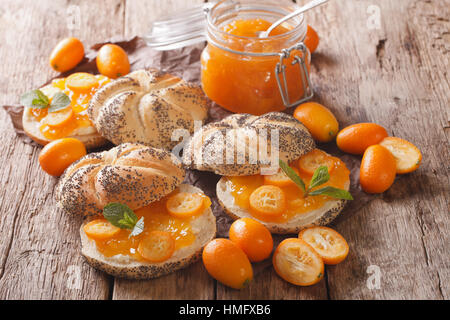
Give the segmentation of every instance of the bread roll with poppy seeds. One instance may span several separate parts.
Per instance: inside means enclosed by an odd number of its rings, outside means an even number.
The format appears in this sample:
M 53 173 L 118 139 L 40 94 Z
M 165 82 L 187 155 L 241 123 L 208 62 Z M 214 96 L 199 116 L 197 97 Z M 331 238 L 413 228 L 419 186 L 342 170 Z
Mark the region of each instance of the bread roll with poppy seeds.
M 167 151 L 138 144 L 124 143 L 107 151 L 88 154 L 67 168 L 59 181 L 56 191 L 56 198 L 59 204 L 66 212 L 88 216 L 99 215 L 108 202 L 118 202 L 128 205 L 132 210 L 140 208 L 160 199 L 174 190 L 184 180 L 185 172 L 180 161 L 173 155 Z
M 89 104 L 88 111 L 89 117 L 101 134 L 116 145 L 127 142 L 143 144 L 164 149 L 171 149 L 180 142 L 172 140 L 172 133 L 178 129 L 186 129 L 192 134 L 194 130 L 194 121 L 204 121 L 207 117 L 207 109 L 208 103 L 206 97 L 200 87 L 190 84 L 175 76 L 152 69 L 133 71 L 126 76 L 110 82 L 96 92 Z
M 271 163 L 271 154 L 275 161 L 274 165 L 278 166 L 278 159 L 288 162 L 299 158 L 316 147 L 310 132 L 297 120 L 291 116 L 280 112 L 272 112 L 259 116 L 255 116 L 247 114 L 234 114 L 220 121 L 207 124 L 197 131 L 187 143 L 184 149 L 182 161 L 189 168 L 204 171 L 211 171 L 217 174 L 227 176 L 237 176 L 259 174 L 262 168 L 267 168 Z M 272 150 L 272 145 L 278 142 L 279 154 L 276 150 Z M 228 150 L 232 150 L 234 156 L 229 158 Z M 261 152 L 266 148 L 267 152 Z
M 203 213 L 194 217 L 189 220 L 195 239 L 191 245 L 177 249 L 170 258 L 162 262 L 154 263 L 136 260 L 129 256 L 125 255 L 117 255 L 110 257 L 105 256 L 97 250 L 95 241 L 88 238 L 83 229 L 85 222 L 80 229 L 81 242 L 82 246 L 81 252 L 91 266 L 117 277 L 132 279 L 148 279 L 158 277 L 186 267 L 199 259 L 204 246 L 210 241 L 215 238 L 216 232 L 216 219 L 212 212 L 211 208 L 207 208 Z M 192 185 L 183 184 L 179 186 L 180 192 L 199 193 L 203 191 Z

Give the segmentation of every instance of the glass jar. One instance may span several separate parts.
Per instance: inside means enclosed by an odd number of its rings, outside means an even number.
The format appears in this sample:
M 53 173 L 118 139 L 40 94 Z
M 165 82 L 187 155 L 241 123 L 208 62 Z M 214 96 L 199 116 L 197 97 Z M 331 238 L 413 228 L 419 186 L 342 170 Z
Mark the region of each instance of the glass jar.
M 299 8 L 292 2 L 262 0 L 221 0 L 207 13 L 207 34 L 208 44 L 203 51 L 201 57 L 201 77 L 202 87 L 207 96 L 225 109 L 238 113 L 248 113 L 258 115 L 273 111 L 279 111 L 298 104 L 312 97 L 312 90 L 309 76 L 310 54 L 303 42 L 306 35 L 307 25 L 302 14 L 280 25 L 286 32 L 272 33 L 268 38 L 259 38 L 255 36 L 245 36 L 246 23 L 240 23 L 237 27 L 242 29 L 239 35 L 230 33 L 236 30 L 236 21 L 248 21 L 252 22 L 264 20 L 269 25 L 285 15 Z

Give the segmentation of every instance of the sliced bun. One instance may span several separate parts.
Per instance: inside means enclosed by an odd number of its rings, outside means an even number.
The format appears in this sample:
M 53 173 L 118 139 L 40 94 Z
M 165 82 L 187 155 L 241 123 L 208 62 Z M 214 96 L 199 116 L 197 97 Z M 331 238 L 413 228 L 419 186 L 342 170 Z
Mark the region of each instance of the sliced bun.
M 39 144 L 44 145 L 52 141 L 44 136 L 40 130 L 41 123 L 36 120 L 31 111 L 31 108 L 25 107 L 22 118 L 22 122 L 25 133 L 32 139 Z M 103 145 L 108 141 L 98 133 L 93 124 L 92 126 L 75 129 L 73 133 L 68 137 L 75 138 L 79 140 L 89 149 L 97 148 Z M 50 85 L 48 85 L 40 89 L 40 90 L 49 97 L 51 97 L 60 90 Z
M 271 233 L 280 234 L 287 234 L 298 233 L 299 231 L 308 227 L 321 225 L 322 226 L 326 225 L 335 219 L 345 206 L 347 200 L 331 200 L 326 202 L 323 207 L 320 208 L 307 213 L 298 214 L 288 221 L 283 223 L 276 223 L 263 221 L 252 216 L 249 211 L 235 204 L 235 200 L 232 194 L 228 183 L 226 177 L 222 177 L 217 184 L 216 189 L 217 198 L 220 204 L 226 213 L 234 219 L 249 217 L 258 221 L 265 225 Z M 350 183 L 348 183 L 345 188 L 348 191 Z
M 315 145 L 312 137 L 307 129 L 301 123 L 291 116 L 281 112 L 272 112 L 259 116 L 254 116 L 247 114 L 234 114 L 220 121 L 204 125 L 202 129 L 195 132 L 184 148 L 182 161 L 188 168 L 204 171 L 211 171 L 219 175 L 230 176 L 252 175 L 260 173 L 261 169 L 269 167 L 272 161 L 271 154 L 278 168 L 278 155 L 275 148 L 272 155 L 272 143 L 276 142 L 276 133 L 278 132 L 279 159 L 289 162 L 294 160 L 314 149 Z M 261 150 L 267 150 L 266 154 Z
M 124 255 L 118 255 L 111 257 L 106 257 L 99 252 L 96 248 L 95 241 L 88 238 L 83 229 L 84 223 L 80 229 L 82 248 L 81 253 L 87 260 L 89 264 L 95 268 L 102 270 L 113 276 L 132 279 L 148 279 L 158 277 L 186 267 L 199 259 L 203 248 L 207 243 L 215 237 L 216 233 L 216 219 L 209 207 L 204 213 L 190 221 L 192 229 L 195 235 L 195 240 L 193 244 L 175 251 L 172 257 L 163 262 L 157 263 L 138 261 Z M 183 184 L 180 187 L 180 191 L 184 192 L 199 193 L 203 193 L 200 189 L 191 185 Z
M 59 182 L 56 191 L 56 198 L 60 206 L 67 212 L 87 216 L 100 214 L 104 206 L 110 202 L 119 202 L 127 205 L 134 210 L 148 205 L 152 202 L 160 199 L 174 190 L 184 180 L 185 172 L 180 161 L 168 151 L 137 144 L 126 143 L 113 148 L 108 151 L 88 154 L 67 168 Z
M 192 85 L 177 77 L 151 69 L 134 71 L 133 72 L 106 85 L 96 92 L 90 102 L 88 109 L 89 116 L 100 133 L 116 145 L 127 142 L 139 143 L 159 148 L 172 149 L 179 141 L 172 141 L 172 133 L 177 129 L 186 129 L 192 134 L 194 130 L 194 121 L 204 121 L 207 117 L 207 100 L 200 87 Z

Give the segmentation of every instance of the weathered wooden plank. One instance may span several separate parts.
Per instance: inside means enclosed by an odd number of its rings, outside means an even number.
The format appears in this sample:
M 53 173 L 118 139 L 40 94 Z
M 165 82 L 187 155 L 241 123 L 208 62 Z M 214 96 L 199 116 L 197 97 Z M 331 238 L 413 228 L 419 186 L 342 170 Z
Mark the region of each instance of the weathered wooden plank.
M 1 173 L 0 206 L 1 210 L 0 227 L 0 295 L 1 299 L 106 299 L 109 294 L 109 277 L 89 267 L 80 255 L 79 238 L 78 230 L 81 222 L 79 218 L 68 216 L 57 209 L 53 197 L 53 190 L 56 180 L 42 172 L 38 164 L 37 158 L 40 148 L 32 145 L 25 144 L 14 135 L 5 111 L 0 111 L 0 124 L 3 142 L 0 153 Z M 3 1 L 0 13 L 1 42 L 0 55 L 4 76 L 1 83 L 1 103 L 8 104 L 18 102 L 20 94 L 37 86 L 56 74 L 48 66 L 48 55 L 58 40 L 66 36 L 72 35 L 82 39 L 86 47 L 95 42 L 122 33 L 123 6 L 121 1 L 96 2 L 80 1 L 50 1 L 46 2 L 26 1 Z M 79 21 L 75 15 L 79 14 Z M 69 29 L 72 25 L 76 29 Z
M 119 279 L 114 279 L 113 299 L 214 299 L 214 280 L 209 276 L 201 263 L 198 262 L 187 268 L 157 279 L 145 281 L 134 281 Z M 201 0 L 195 0 L 183 1 L 179 0 L 161 1 L 146 1 L 126 0 L 125 21 L 125 37 L 131 37 L 138 35 L 143 35 L 148 32 L 152 21 L 165 14 L 204 2 Z
M 375 4 L 371 1 L 336 1 L 309 14 L 308 18 L 321 36 L 321 43 L 318 51 L 313 57 L 313 78 L 317 94 L 315 99 L 330 107 L 335 113 L 342 126 L 357 122 L 376 122 L 387 128 L 390 134 L 410 140 L 422 150 L 424 158 L 421 168 L 416 172 L 399 178 L 388 192 L 356 213 L 345 212 L 335 225 L 348 241 L 352 251 L 346 261 L 337 266 L 327 268 L 330 299 L 363 299 L 384 298 L 388 299 L 449 298 L 448 280 L 450 267 L 446 246 L 449 242 L 449 218 L 448 138 L 443 129 L 448 125 L 449 84 L 447 75 L 448 67 L 448 50 L 445 46 L 445 33 L 448 28 L 448 1 L 379 1 Z M 367 282 L 371 272 L 370 265 L 378 266 L 381 273 L 380 289 L 368 289 Z

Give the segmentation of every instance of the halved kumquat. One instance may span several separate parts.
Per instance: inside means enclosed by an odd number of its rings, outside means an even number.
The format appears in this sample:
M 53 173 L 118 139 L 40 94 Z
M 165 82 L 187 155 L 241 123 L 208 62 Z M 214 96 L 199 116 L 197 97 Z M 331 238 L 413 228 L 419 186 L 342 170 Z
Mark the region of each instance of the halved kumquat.
M 141 257 L 150 262 L 161 262 L 166 260 L 171 257 L 175 250 L 175 240 L 169 232 L 163 231 L 151 231 L 141 239 L 138 246 L 137 251 Z
M 295 285 L 302 286 L 307 286 L 312 285 L 320 281 L 324 275 L 324 264 L 321 257 L 309 244 L 302 240 L 297 238 L 289 238 L 282 241 L 278 246 L 273 256 L 273 265 L 276 272 L 283 279 Z
M 334 265 L 339 263 L 343 261 L 347 256 L 349 251 L 349 247 L 345 239 L 336 231 L 330 228 L 321 226 L 317 226 L 302 230 L 299 234 L 299 238 L 303 240 L 316 250 L 316 251 L 322 258 L 325 264 Z
M 61 127 L 65 125 L 69 122 L 70 122 L 74 114 L 71 106 L 70 106 L 66 108 L 65 109 L 53 112 L 49 112 L 42 121 L 42 123 L 46 124 L 52 127 Z
M 280 168 L 277 173 L 272 175 L 264 175 L 264 184 L 277 186 L 282 187 L 293 185 L 295 185 L 295 184 Z M 298 175 L 299 171 L 295 167 L 291 167 Z
M 198 194 L 194 193 L 183 192 L 179 192 L 169 197 L 166 203 L 166 207 L 170 215 L 180 218 L 184 218 L 193 216 L 203 212 L 204 208 L 204 197 Z
M 403 174 L 408 173 L 414 171 L 419 168 L 422 159 L 422 155 L 419 149 L 414 145 L 408 141 L 397 137 L 387 137 L 379 144 L 389 150 L 393 155 L 396 161 L 396 170 L 397 174 Z
M 67 87 L 68 87 L 75 92 L 80 93 L 85 93 L 89 92 L 92 88 L 98 85 L 98 81 L 96 77 L 93 75 L 89 73 L 81 72 L 77 72 L 79 73 L 74 73 L 67 77 L 66 82 Z
M 266 217 L 276 217 L 282 214 L 286 207 L 286 198 L 283 190 L 279 187 L 271 185 L 263 185 L 252 192 L 249 198 L 249 204 L 250 208 L 260 215 Z
M 321 166 L 326 166 L 330 175 L 333 170 L 336 164 L 334 159 L 325 152 L 318 149 L 313 149 L 313 150 L 299 158 L 298 161 L 298 167 L 301 172 L 312 176 L 317 169 Z
M 91 221 L 85 225 L 84 225 L 83 229 L 88 237 L 97 240 L 105 240 L 110 238 L 114 236 L 119 233 L 121 229 L 113 225 L 105 219 L 97 219 Z

